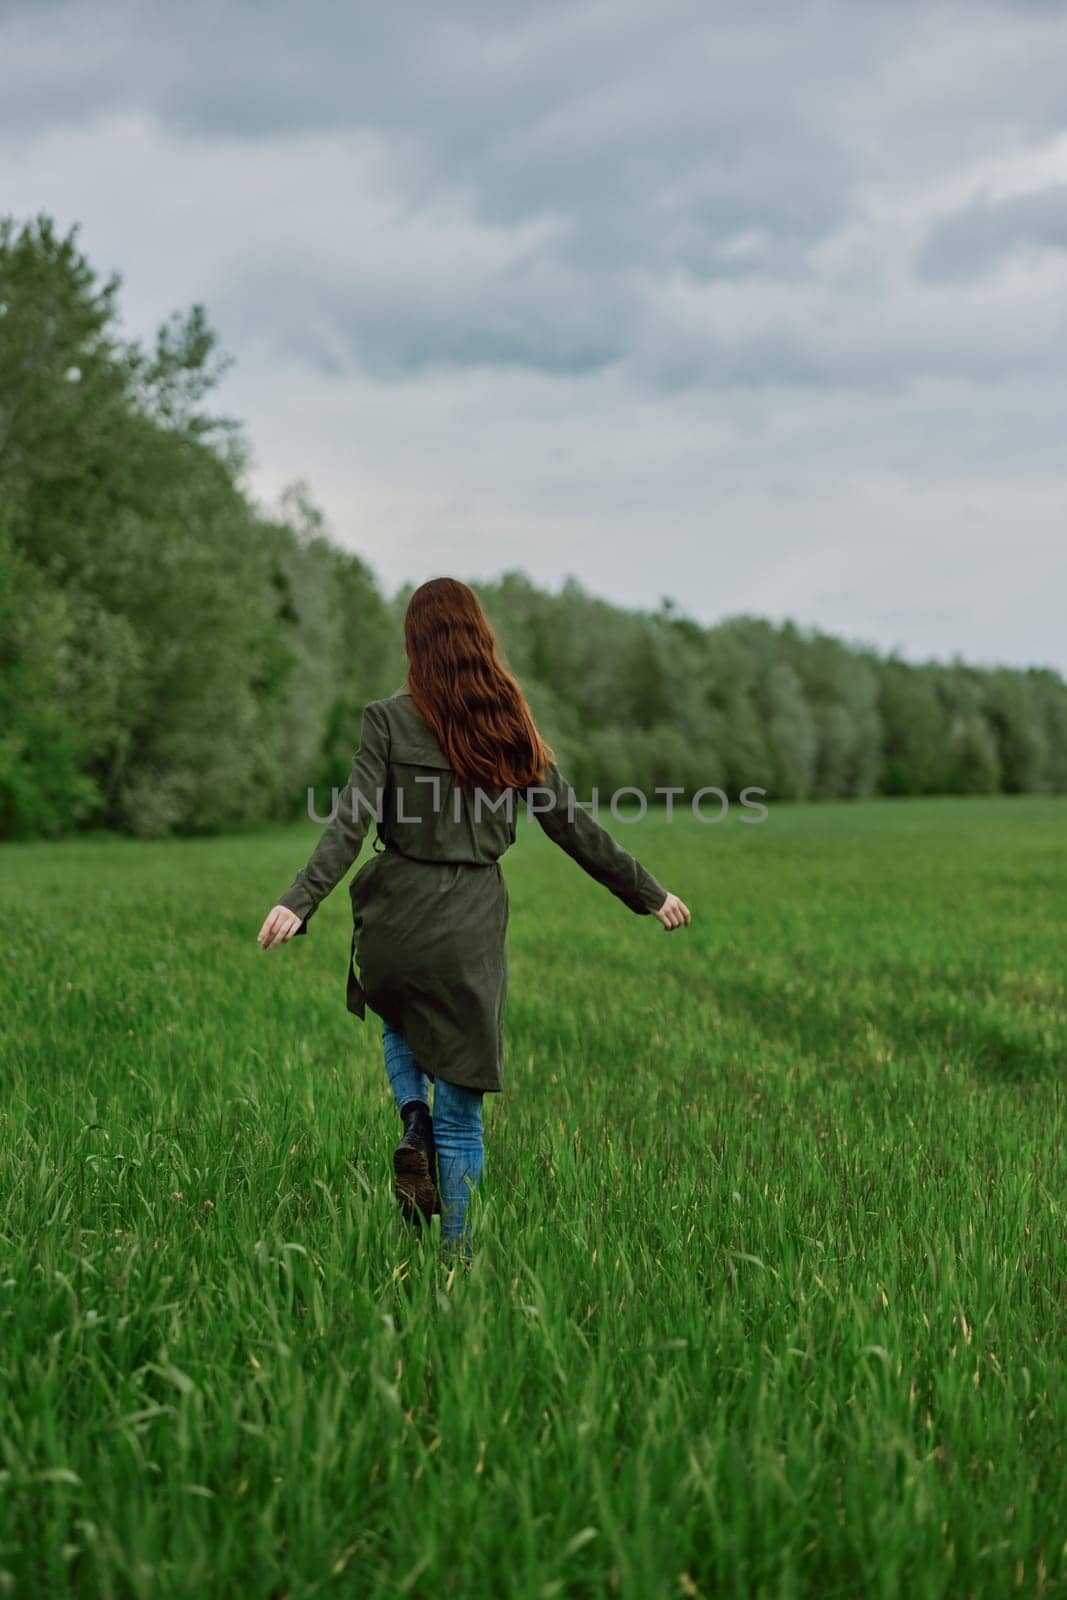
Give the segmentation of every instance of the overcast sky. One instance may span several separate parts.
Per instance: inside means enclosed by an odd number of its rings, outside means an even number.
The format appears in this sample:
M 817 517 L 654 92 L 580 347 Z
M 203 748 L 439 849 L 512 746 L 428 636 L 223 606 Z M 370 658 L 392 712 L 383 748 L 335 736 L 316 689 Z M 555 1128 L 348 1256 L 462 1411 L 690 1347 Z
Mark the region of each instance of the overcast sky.
M 519 567 L 552 588 L 568 576 L 625 605 L 654 607 L 665 594 L 703 621 L 742 611 L 815 625 L 910 656 L 1067 665 L 1067 6 L 1055 0 L 864 0 L 543 4 L 314 0 L 0 1 L 0 211 L 81 223 L 81 243 L 101 273 L 119 271 L 127 326 L 146 337 L 170 311 L 201 301 L 235 361 L 217 407 L 243 419 L 256 457 L 249 487 L 265 503 L 304 477 L 338 540 L 366 557 L 388 588 L 445 571 L 474 580 Z

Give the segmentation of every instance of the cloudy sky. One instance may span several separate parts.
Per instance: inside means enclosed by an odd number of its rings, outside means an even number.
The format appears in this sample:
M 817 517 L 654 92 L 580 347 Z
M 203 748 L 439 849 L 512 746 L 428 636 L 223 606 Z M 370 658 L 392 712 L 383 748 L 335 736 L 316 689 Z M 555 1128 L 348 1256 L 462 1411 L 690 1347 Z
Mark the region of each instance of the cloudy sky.
M 120 271 L 127 326 L 147 336 L 168 312 L 200 300 L 235 360 L 218 407 L 244 419 L 256 459 L 249 486 L 265 502 L 304 477 L 338 540 L 364 555 L 388 587 L 447 571 L 475 580 L 518 567 L 553 588 L 567 576 L 628 606 L 655 606 L 665 594 L 703 621 L 742 611 L 818 626 L 910 656 L 1067 665 L 1067 6 L 1056 0 L 820 0 L 605 0 L 601 3 L 324 0 L 0 0 L 0 211 L 81 223 L 81 243 L 101 272 Z

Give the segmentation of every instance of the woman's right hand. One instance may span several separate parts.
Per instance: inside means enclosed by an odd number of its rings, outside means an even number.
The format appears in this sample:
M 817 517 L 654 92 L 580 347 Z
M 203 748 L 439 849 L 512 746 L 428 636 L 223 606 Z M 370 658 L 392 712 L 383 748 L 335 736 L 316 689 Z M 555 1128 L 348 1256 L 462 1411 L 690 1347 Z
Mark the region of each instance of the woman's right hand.
M 691 924 L 691 915 L 689 909 L 681 899 L 672 893 L 668 893 L 661 907 L 653 912 L 666 931 Z
M 258 943 L 263 950 L 276 947 L 292 938 L 301 925 L 302 919 L 286 907 L 277 904 L 269 913 L 262 926 L 258 935 Z

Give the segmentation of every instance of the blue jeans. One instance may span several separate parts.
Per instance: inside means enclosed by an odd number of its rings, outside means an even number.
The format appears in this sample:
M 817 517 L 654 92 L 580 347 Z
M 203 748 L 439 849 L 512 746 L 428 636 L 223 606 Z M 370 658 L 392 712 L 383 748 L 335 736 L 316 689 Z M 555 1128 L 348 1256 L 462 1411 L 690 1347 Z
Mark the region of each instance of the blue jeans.
M 436 1078 L 432 1113 L 442 1211 L 442 1240 L 460 1240 L 469 1247 L 468 1207 L 470 1195 L 482 1175 L 484 1164 L 482 1113 L 483 1091 L 465 1088 Z M 429 1080 L 418 1065 L 403 1034 L 383 1022 L 383 1037 L 386 1068 L 399 1110 L 414 1099 L 429 1105 Z

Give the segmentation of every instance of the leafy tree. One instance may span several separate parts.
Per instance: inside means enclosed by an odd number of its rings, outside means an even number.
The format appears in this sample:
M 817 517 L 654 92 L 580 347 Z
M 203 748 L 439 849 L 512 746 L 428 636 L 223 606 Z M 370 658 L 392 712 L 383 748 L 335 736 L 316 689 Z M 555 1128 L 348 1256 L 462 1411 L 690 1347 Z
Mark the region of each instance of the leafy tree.
M 817 746 L 816 725 L 797 673 L 786 661 L 777 661 L 769 668 L 761 695 L 763 719 L 765 723 L 772 761 L 771 791 L 776 795 L 785 798 L 804 798 L 810 793 L 814 777 Z
M 891 795 L 934 793 L 944 788 L 946 781 L 945 747 L 949 728 L 949 713 L 939 692 L 934 671 L 891 658 L 881 666 L 879 677 L 879 704 L 885 740 L 885 764 L 882 780 L 882 791 Z
M 1007 792 L 1044 792 L 1050 787 L 1050 742 L 1043 722 L 1041 704 L 1035 681 L 1030 675 L 1001 668 L 992 672 L 984 685 L 983 702 L 984 714 L 996 740 L 999 766 L 1003 773 L 1003 786 Z
M 958 715 L 951 724 L 948 737 L 947 785 L 950 791 L 962 794 L 987 794 L 997 792 L 1000 787 L 1001 771 L 995 736 L 985 718 L 978 713 Z

